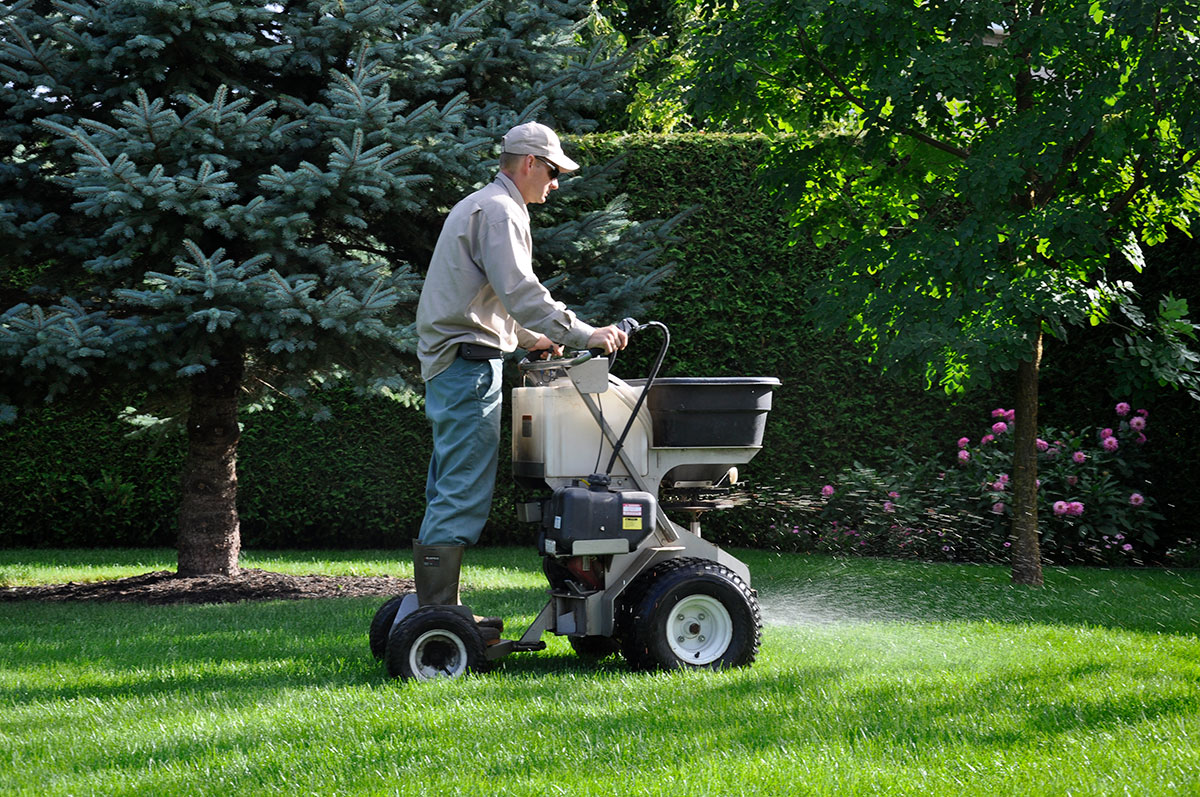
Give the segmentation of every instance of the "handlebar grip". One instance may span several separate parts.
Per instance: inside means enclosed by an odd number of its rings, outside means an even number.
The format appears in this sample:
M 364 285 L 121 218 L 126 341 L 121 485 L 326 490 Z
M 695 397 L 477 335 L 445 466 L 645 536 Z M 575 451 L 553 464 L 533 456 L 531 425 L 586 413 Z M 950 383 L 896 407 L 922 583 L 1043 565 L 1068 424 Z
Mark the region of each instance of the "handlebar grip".
M 601 348 L 589 348 L 572 359 L 566 364 L 569 366 L 579 365 L 595 357 L 605 356 L 606 352 Z M 644 327 L 635 318 L 627 317 L 612 325 L 629 335 Z

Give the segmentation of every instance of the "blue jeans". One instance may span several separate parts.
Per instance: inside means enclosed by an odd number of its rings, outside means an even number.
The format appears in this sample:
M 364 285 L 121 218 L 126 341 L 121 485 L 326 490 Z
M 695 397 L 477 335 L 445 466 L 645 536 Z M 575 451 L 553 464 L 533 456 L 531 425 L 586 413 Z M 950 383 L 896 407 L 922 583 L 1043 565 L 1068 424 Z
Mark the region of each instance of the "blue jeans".
M 426 414 L 432 424 L 433 444 L 426 485 L 426 509 L 419 533 L 419 543 L 427 545 L 471 545 L 478 541 L 490 510 L 497 468 L 502 398 L 500 359 L 473 361 L 457 358 L 452 365 L 426 382 Z

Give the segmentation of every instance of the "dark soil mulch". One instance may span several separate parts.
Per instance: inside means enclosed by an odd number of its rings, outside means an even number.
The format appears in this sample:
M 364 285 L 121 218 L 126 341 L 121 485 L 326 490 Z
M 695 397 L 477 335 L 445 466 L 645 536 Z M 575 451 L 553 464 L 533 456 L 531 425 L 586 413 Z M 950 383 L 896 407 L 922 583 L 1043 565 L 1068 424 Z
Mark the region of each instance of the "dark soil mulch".
M 0 602 L 29 600 L 46 601 L 104 601 L 171 604 L 227 603 L 256 600 L 293 600 L 315 598 L 390 596 L 414 589 L 412 580 L 388 576 L 333 576 L 315 575 L 295 576 L 253 569 L 243 569 L 237 575 L 181 577 L 170 571 L 160 571 L 109 581 L 14 587 L 0 587 Z

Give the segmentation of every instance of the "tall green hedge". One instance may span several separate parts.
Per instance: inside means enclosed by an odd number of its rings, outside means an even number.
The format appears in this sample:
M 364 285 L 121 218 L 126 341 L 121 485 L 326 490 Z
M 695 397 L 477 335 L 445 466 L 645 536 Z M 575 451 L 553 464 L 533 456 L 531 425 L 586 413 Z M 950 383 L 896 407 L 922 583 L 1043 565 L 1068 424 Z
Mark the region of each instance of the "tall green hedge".
M 840 335 L 816 331 L 803 322 L 807 286 L 828 263 L 828 253 L 792 243 L 784 215 L 767 200 L 757 174 L 768 144 L 754 136 L 596 136 L 579 143 L 580 156 L 589 161 L 624 156 L 623 182 L 636 218 L 668 217 L 683 207 L 697 206 L 671 255 L 677 266 L 655 299 L 654 319 L 667 323 L 673 336 L 665 373 L 690 376 L 777 376 L 784 384 L 775 394 L 762 453 L 741 472 L 754 489 L 813 489 L 856 460 L 886 468 L 889 446 L 923 457 L 950 456 L 956 438 L 980 432 L 991 407 L 1012 405 L 1005 384 L 952 399 L 912 381 L 882 375 Z M 429 436 L 422 413 L 384 401 L 333 396 L 334 420 L 316 423 L 285 410 L 245 416 L 239 463 L 239 501 L 244 546 L 253 547 L 405 547 L 421 521 Z M 116 415 L 125 402 L 102 394 L 23 413 L 18 425 L 0 429 L 0 545 L 173 545 L 183 438 L 129 439 Z M 1166 389 L 1152 398 L 1150 435 L 1166 537 L 1194 535 L 1200 506 L 1185 475 L 1196 470 L 1198 456 L 1188 437 L 1197 414 L 1193 401 Z M 1109 333 L 1083 333 L 1048 348 L 1043 384 L 1043 419 L 1058 426 L 1102 422 L 1116 400 L 1105 377 L 1103 347 Z M 504 440 L 496 496 L 484 543 L 529 543 L 534 529 L 516 523 Z M 706 531 L 726 543 L 756 539 L 757 512 L 731 509 L 705 518 Z M 1196 250 L 1187 241 L 1149 251 L 1165 260 L 1162 290 L 1181 288 L 1171 269 L 1195 274 Z M 646 336 L 618 359 L 618 374 L 638 376 L 658 342 Z

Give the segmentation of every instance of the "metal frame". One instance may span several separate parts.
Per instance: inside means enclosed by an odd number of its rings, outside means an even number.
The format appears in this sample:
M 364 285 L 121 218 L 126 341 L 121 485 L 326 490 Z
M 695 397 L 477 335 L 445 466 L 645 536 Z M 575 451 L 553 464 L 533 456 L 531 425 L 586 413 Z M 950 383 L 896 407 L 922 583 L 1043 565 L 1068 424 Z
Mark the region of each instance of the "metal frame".
M 656 545 L 650 537 L 631 552 L 614 555 L 605 575 L 605 587 L 601 590 L 574 594 L 569 591 L 553 591 L 549 601 L 515 645 L 518 650 L 536 644 L 547 630 L 560 635 L 610 636 L 614 633 L 616 599 L 639 575 L 662 561 L 679 556 L 691 556 L 717 562 L 729 568 L 750 586 L 749 568 L 740 560 L 699 536 L 699 521 L 693 521 L 693 530 L 685 529 L 668 518 L 660 502 L 656 502 Z M 613 477 L 614 483 L 627 478 L 639 490 L 658 497 L 662 480 L 669 471 L 678 465 L 693 464 L 698 451 L 720 452 L 720 461 L 741 465 L 751 460 L 761 447 L 656 448 L 650 445 L 646 478 L 640 476 L 623 447 L 617 453 L 628 475 Z M 577 380 L 570 374 L 570 368 L 558 365 L 569 378 L 610 446 L 616 448 L 618 435 L 606 421 L 592 396 L 583 385 L 596 386 L 595 375 L 589 375 L 586 380 Z M 552 489 L 568 486 L 573 478 L 552 477 L 545 480 Z M 604 391 L 614 377 L 607 375 L 607 360 L 594 359 L 588 364 L 604 362 Z M 545 380 L 542 386 L 546 386 L 561 377 Z M 496 658 L 510 651 L 496 651 Z

